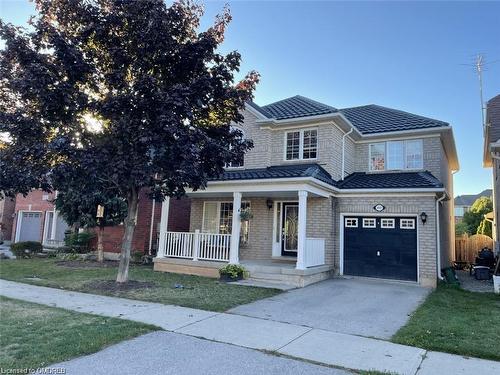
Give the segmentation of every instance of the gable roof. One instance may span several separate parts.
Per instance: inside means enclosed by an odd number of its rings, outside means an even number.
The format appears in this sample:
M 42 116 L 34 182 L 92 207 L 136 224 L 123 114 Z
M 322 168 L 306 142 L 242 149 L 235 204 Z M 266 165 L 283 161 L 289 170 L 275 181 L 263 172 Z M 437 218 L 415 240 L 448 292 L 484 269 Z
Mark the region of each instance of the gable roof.
M 462 195 L 455 197 L 454 202 L 455 206 L 465 206 L 469 207 L 473 205 L 473 204 L 478 198 L 483 197 L 492 197 L 492 189 L 487 189 L 478 194 L 472 195 Z
M 427 170 L 422 172 L 402 172 L 374 173 L 356 172 L 349 175 L 343 181 L 339 181 L 337 185 L 340 189 L 390 189 L 431 188 L 442 188 L 443 184 Z
M 219 181 L 249 180 L 260 179 L 276 179 L 283 178 L 306 177 L 312 177 L 334 186 L 335 182 L 327 171 L 318 164 L 294 164 L 296 165 L 273 166 L 265 168 L 238 170 L 226 170 L 220 177 L 212 179 Z
M 292 97 L 275 102 L 262 107 L 260 107 L 266 117 L 272 118 L 278 120 L 294 118 L 306 117 L 338 112 L 336 108 L 327 105 L 302 96 L 297 95 Z
M 449 124 L 445 122 L 414 114 L 373 104 L 362 106 L 340 109 L 318 102 L 300 95 L 296 95 L 261 107 L 255 103 L 249 102 L 250 106 L 259 112 L 265 117 L 269 119 L 280 120 L 339 113 L 343 114 L 358 131 L 362 134 L 371 134 L 395 131 L 410 130 L 449 126 Z
M 369 105 L 340 109 L 340 112 L 363 134 L 369 134 L 385 132 L 419 129 L 448 126 L 450 125 L 445 122 L 398 110 L 377 105 L 371 104 Z

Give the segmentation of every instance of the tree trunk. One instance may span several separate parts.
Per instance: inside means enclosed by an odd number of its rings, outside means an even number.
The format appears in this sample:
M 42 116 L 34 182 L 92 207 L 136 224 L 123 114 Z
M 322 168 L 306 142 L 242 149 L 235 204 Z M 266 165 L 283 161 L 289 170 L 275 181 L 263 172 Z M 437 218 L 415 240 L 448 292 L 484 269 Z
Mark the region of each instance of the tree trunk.
M 116 282 L 120 283 L 124 283 L 128 281 L 128 274 L 131 251 L 133 235 L 135 229 L 138 204 L 138 190 L 134 187 L 130 189 L 127 195 L 127 216 L 124 223 L 125 229 L 122 242 L 120 260 Z
M 103 228 L 101 227 L 99 227 L 97 237 L 97 261 L 101 263 L 104 262 L 104 258 L 103 239 Z

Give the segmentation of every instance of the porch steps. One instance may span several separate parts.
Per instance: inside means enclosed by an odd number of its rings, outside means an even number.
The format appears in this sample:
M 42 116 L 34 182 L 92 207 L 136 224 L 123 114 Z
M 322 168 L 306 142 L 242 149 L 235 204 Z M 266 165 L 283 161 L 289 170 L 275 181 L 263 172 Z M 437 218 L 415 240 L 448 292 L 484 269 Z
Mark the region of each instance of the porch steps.
M 295 264 L 280 263 L 271 265 L 244 263 L 242 264 L 249 273 L 249 280 L 258 283 L 262 283 L 270 285 L 276 285 L 276 287 L 281 289 L 280 286 L 287 285 L 293 287 L 302 287 L 311 283 L 319 281 L 330 277 L 331 266 L 323 266 L 311 268 L 304 270 L 299 270 L 295 269 Z

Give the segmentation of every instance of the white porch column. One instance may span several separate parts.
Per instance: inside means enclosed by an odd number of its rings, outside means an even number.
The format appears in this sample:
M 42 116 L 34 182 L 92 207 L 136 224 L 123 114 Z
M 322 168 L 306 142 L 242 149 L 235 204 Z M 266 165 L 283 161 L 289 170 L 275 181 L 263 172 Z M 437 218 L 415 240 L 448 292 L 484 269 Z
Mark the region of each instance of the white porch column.
M 170 201 L 170 197 L 166 197 L 162 203 L 161 209 L 160 226 L 160 232 L 159 243 L 156 257 L 165 257 L 166 239 L 166 234 L 168 230 L 168 221 Z
M 230 247 L 229 262 L 231 264 L 239 264 L 239 245 L 240 239 L 241 219 L 240 215 L 241 207 L 241 202 L 242 194 L 239 192 L 233 192 L 233 204 L 232 227 Z
M 57 227 L 58 215 L 59 214 L 55 207 L 54 208 L 51 230 L 50 237 L 51 240 L 56 240 Z
M 53 214 L 51 230 L 50 237 L 51 240 L 55 240 L 56 238 L 57 230 L 58 212 L 54 203 L 54 210 Z M 54 196 L 54 198 L 57 198 L 59 192 L 55 191 Z
M 296 269 L 305 269 L 305 256 L 306 236 L 307 214 L 307 191 L 299 191 L 298 194 L 299 199 L 298 216 L 298 233 L 297 256 Z

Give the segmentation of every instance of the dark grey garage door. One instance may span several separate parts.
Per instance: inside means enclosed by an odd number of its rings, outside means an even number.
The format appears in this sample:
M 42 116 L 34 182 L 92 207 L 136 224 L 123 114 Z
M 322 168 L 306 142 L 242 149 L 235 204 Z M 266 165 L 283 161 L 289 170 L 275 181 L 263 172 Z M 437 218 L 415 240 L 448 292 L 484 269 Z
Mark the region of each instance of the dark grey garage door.
M 417 281 L 417 221 L 415 217 L 378 217 L 350 216 L 344 218 L 344 274 L 349 275 L 373 277 L 404 280 Z

